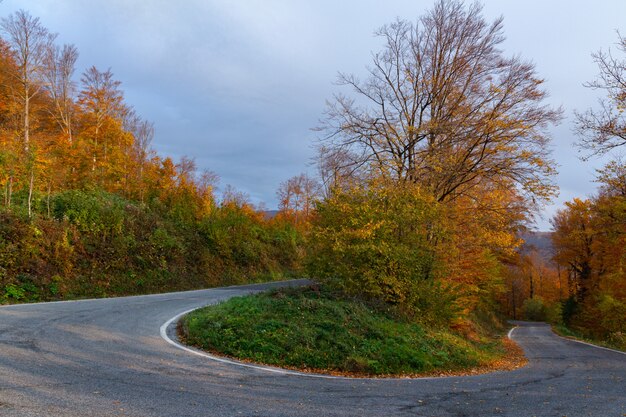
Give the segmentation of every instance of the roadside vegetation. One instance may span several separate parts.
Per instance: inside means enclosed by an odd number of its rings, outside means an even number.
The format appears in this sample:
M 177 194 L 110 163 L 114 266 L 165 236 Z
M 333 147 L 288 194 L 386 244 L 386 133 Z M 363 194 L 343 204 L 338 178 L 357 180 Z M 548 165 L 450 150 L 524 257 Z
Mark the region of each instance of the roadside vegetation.
M 0 257 L 2 265 L 0 272 L 0 301 L 9 303 L 140 294 L 192 289 L 270 280 L 288 277 L 299 268 L 300 234 L 287 222 L 266 220 L 263 215 L 249 208 L 227 203 L 214 207 L 206 215 L 184 221 L 159 204 L 157 208 L 101 191 L 81 191 L 71 190 L 50 196 L 50 216 L 35 209 L 31 217 L 17 209 L 0 212 Z

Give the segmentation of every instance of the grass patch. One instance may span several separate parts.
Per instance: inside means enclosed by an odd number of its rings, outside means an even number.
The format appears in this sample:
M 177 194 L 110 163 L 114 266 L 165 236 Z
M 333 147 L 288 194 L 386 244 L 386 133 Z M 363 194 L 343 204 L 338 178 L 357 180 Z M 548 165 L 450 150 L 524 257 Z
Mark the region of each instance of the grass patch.
M 413 375 L 431 373 L 445 373 L 473 369 L 500 361 L 509 351 L 499 338 L 470 341 L 447 329 L 429 328 L 419 324 L 403 321 L 376 310 L 359 301 L 341 299 L 316 287 L 276 290 L 272 292 L 231 299 L 223 303 L 194 311 L 182 319 L 179 327 L 182 339 L 187 343 L 205 350 L 248 361 L 297 369 L 361 375 Z

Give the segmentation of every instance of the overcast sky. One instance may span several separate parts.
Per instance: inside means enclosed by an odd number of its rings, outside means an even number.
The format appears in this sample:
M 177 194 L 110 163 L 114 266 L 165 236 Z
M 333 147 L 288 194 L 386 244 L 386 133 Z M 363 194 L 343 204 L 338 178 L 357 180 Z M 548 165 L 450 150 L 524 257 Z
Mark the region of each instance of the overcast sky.
M 192 0 L 4 0 L 0 5 L 0 15 L 5 16 L 21 8 L 40 18 L 44 25 L 59 35 L 59 43 L 74 43 L 80 50 L 77 74 L 93 64 L 102 70 L 110 67 L 122 86 L 128 103 L 134 106 L 139 114 L 155 123 L 156 133 L 153 145 L 160 154 L 178 159 L 184 155 L 194 158 L 199 168 L 212 170 L 221 177 L 221 187 L 229 184 L 250 195 L 252 203 L 264 202 L 269 209 L 277 206 L 275 192 L 281 181 L 305 171 L 315 173 L 311 162 L 315 127 L 325 107 L 325 101 L 339 88 L 333 84 L 338 71 L 361 74 L 370 61 L 371 52 L 379 50 L 380 40 L 373 36 L 374 30 L 398 17 L 414 20 L 434 4 L 431 0 L 342 1 L 320 0 L 234 0 L 230 1 Z M 595 190 L 594 171 L 603 161 L 581 162 L 573 146 L 572 113 L 595 105 L 596 94 L 581 85 L 594 78 L 598 72 L 589 55 L 594 51 L 614 47 L 619 29 L 626 33 L 626 1 L 540 0 L 489 0 L 483 2 L 485 18 L 491 20 L 503 14 L 506 39 L 503 47 L 507 55 L 517 54 L 535 63 L 539 75 L 546 79 L 551 103 L 564 107 L 566 118 L 553 132 L 554 158 L 559 165 L 560 198 L 546 209 L 544 219 L 538 222 L 539 229 L 549 230 L 548 219 L 564 201 L 591 195 Z

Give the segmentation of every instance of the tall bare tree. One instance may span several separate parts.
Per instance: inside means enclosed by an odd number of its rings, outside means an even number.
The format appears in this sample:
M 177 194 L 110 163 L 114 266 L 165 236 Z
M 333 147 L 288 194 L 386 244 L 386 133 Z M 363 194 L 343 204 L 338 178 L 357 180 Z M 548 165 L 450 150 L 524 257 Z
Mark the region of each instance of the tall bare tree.
M 21 108 L 23 149 L 25 153 L 25 163 L 28 173 L 28 212 L 30 217 L 32 210 L 32 200 L 35 176 L 35 156 L 31 151 L 31 136 L 32 124 L 31 117 L 32 111 L 31 104 L 34 98 L 39 95 L 44 87 L 44 81 L 45 59 L 47 51 L 51 48 L 56 36 L 48 31 L 40 22 L 38 18 L 32 17 L 28 12 L 21 10 L 0 21 L 0 25 L 6 36 L 6 40 L 10 47 L 17 67 L 17 71 L 14 76 L 18 82 L 19 88 L 14 91 L 14 96 Z
M 295 176 L 280 184 L 280 186 L 276 194 L 279 200 L 279 208 L 282 212 L 292 216 L 297 224 L 308 219 L 309 219 L 314 209 L 315 200 L 319 198 L 321 189 L 319 183 L 304 173 L 299 175 Z
M 151 144 L 154 137 L 154 123 L 142 119 L 133 112 L 131 112 L 125 119 L 124 128 L 132 134 L 134 139 L 133 144 L 133 151 L 135 158 L 134 158 L 138 166 L 136 167 L 139 187 L 139 197 L 141 202 L 144 203 L 144 189 L 143 185 L 145 168 L 151 153 Z
M 626 106 L 626 59 L 619 59 L 614 56 L 611 51 L 605 52 L 601 50 L 591 55 L 600 70 L 597 79 L 584 85 L 589 88 L 606 92 L 606 97 L 599 99 L 599 109 L 590 109 L 582 113 L 576 113 L 576 130 L 580 137 L 579 145 L 583 148 L 591 151 L 591 155 L 603 154 L 617 147 L 626 145 L 626 117 L 624 113 Z M 626 53 L 626 39 L 618 34 L 619 38 L 617 48 L 621 53 Z
M 130 110 L 124 105 L 123 98 L 123 94 L 120 88 L 121 83 L 113 78 L 113 74 L 110 69 L 103 71 L 99 71 L 94 65 L 84 72 L 81 79 L 82 89 L 79 94 L 79 103 L 84 111 L 90 118 L 92 150 L 92 171 L 95 171 L 98 161 L 98 151 L 101 146 L 103 148 L 104 158 L 106 161 L 107 149 L 107 145 L 101 137 L 101 132 L 106 122 L 115 119 L 121 122 L 124 120 L 126 113 Z
M 56 38 L 56 34 L 52 34 L 40 23 L 39 19 L 31 16 L 28 12 L 21 10 L 3 19 L 0 24 L 7 37 L 6 39 L 13 52 L 18 71 L 14 76 L 19 80 L 20 90 L 15 93 L 23 108 L 23 138 L 25 151 L 29 150 L 31 126 L 30 120 L 32 99 L 41 92 L 44 85 L 43 76 L 45 65 L 45 58 L 47 52 Z
M 562 110 L 552 108 L 543 103 L 546 94 L 532 64 L 515 57 L 504 57 L 499 47 L 504 40 L 501 17 L 490 24 L 484 20 L 480 4 L 468 6 L 457 0 L 439 0 L 432 9 L 415 23 L 399 20 L 380 29 L 377 33 L 385 42 L 382 51 L 374 54 L 368 77 L 363 81 L 353 75 L 339 74 L 339 84 L 351 87 L 355 95 L 336 95 L 328 107 L 326 117 L 319 128 L 323 133 L 321 144 L 330 156 L 351 155 L 347 160 L 351 167 L 395 180 L 419 183 L 430 190 L 440 202 L 470 193 L 479 182 L 501 183 L 503 188 L 513 184 L 530 198 L 549 199 L 555 191 L 551 178 L 554 173 L 553 165 L 549 158 L 547 127 L 560 120 Z
M 46 88 L 53 102 L 53 106 L 50 110 L 59 127 L 71 144 L 73 140 L 74 106 L 74 102 L 76 90 L 76 86 L 72 78 L 74 74 L 76 62 L 78 58 L 78 51 L 75 46 L 66 44 L 61 48 L 56 45 L 50 45 L 45 56 L 45 70 L 43 73 L 46 84 Z

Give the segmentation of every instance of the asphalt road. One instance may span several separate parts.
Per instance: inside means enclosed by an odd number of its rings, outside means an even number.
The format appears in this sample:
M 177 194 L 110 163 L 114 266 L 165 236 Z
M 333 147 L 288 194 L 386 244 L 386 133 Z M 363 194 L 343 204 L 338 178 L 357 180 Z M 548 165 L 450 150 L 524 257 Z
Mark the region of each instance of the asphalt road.
M 0 307 L 0 416 L 14 417 L 45 416 L 172 416 L 525 416 L 626 416 L 626 355 L 596 348 L 556 337 L 546 325 L 523 323 L 513 332 L 513 339 L 523 347 L 531 361 L 527 367 L 511 372 L 501 372 L 478 376 L 431 379 L 326 379 L 294 375 L 284 375 L 218 362 L 183 351 L 167 343 L 159 334 L 159 329 L 167 320 L 183 311 L 252 291 L 268 288 L 272 284 L 146 296 Z

